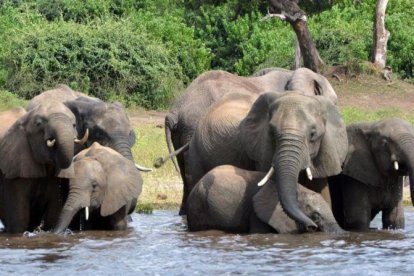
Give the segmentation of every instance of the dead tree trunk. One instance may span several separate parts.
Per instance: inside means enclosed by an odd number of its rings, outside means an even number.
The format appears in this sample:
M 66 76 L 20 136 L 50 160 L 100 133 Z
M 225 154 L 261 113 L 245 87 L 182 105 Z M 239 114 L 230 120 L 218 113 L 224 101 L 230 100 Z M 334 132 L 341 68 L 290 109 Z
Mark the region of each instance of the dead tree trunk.
M 292 70 L 295 70 L 301 67 L 301 52 L 299 43 L 298 39 L 296 39 L 295 46 L 295 58 Z
M 303 57 L 303 62 L 304 66 L 316 72 L 320 72 L 320 68 L 323 63 L 315 46 L 311 38 L 310 33 L 307 26 L 307 18 L 305 12 L 300 9 L 298 5 L 298 0 L 268 0 L 269 4 L 269 12 L 275 16 L 285 20 L 291 25 L 296 34 L 300 47 L 301 53 Z
M 387 43 L 390 33 L 386 30 L 385 25 L 385 13 L 388 0 L 378 0 L 377 2 L 375 15 L 374 26 L 374 31 L 372 61 L 375 65 L 382 69 L 385 68 L 386 63 Z

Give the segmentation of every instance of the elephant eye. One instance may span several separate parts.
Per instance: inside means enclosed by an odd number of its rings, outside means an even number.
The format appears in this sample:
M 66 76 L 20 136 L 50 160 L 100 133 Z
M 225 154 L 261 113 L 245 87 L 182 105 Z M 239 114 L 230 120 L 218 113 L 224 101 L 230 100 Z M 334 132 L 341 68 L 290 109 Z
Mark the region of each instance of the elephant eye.
M 316 140 L 317 136 L 317 131 L 315 126 L 314 129 L 313 127 L 310 131 L 310 135 L 309 133 L 310 137 L 310 141 L 314 142 Z
M 387 147 L 388 145 L 388 140 L 387 139 L 383 139 L 382 141 L 382 145 L 383 147 Z

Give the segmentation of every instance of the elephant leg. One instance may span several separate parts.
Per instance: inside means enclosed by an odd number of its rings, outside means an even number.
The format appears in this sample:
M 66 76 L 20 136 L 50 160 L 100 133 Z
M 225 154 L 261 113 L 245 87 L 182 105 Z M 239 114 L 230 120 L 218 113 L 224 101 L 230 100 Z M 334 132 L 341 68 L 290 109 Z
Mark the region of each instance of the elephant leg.
M 43 230 L 48 231 L 54 228 L 57 224 L 64 204 L 67 198 L 69 191 L 68 182 L 66 179 L 62 179 L 54 178 L 56 179 L 50 179 L 47 183 L 43 183 L 46 187 L 47 185 L 45 199 L 48 202 L 45 211 L 43 219 Z
M 4 194 L 2 198 L 4 202 L 4 219 L 3 223 L 5 227 L 5 232 L 10 233 L 22 233 L 29 230 L 30 216 L 30 206 L 32 191 L 31 187 L 33 184 L 31 179 L 23 179 L 5 180 L 4 187 Z
M 368 231 L 371 220 L 371 209 L 370 194 L 369 188 L 365 187 L 365 185 L 356 181 L 352 181 L 342 186 L 343 194 L 344 216 L 344 228 L 347 230 L 364 231 Z
M 110 230 L 113 230 L 122 231 L 127 229 L 127 219 L 125 209 L 126 211 L 126 207 L 124 206 L 115 213 L 114 214 L 110 216 L 110 222 L 109 222 L 112 229 Z
M 405 225 L 404 211 L 402 199 L 396 205 L 391 208 L 386 209 L 382 210 L 382 217 L 383 229 L 404 229 Z
M 336 220 L 341 227 L 344 228 L 344 218 L 343 193 L 341 187 L 341 186 L 345 184 L 342 182 L 343 176 L 336 176 L 329 178 L 329 190 L 330 194 L 332 211 Z

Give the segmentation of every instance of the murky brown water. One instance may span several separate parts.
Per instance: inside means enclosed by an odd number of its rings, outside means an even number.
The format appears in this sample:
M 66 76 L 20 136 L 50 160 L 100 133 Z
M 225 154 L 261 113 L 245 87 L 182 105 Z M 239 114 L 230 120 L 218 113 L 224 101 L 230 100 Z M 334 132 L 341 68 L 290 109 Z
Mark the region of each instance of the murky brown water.
M 58 236 L 46 233 L 22 236 L 0 235 L 0 274 L 47 274 L 71 275 L 79 273 L 90 275 L 105 275 L 112 274 L 125 275 L 158 274 L 162 275 L 197 274 L 253 274 L 258 275 L 279 273 L 297 275 L 368 275 L 412 274 L 414 267 L 414 209 L 409 206 L 406 210 L 406 231 L 377 231 L 369 233 L 353 233 L 341 235 L 312 234 L 296 235 L 235 235 L 212 232 L 188 233 L 182 220 L 174 211 L 157 211 L 152 215 L 144 215 L 134 214 L 129 232 L 86 232 L 65 236 Z M 378 217 L 373 226 L 380 226 Z

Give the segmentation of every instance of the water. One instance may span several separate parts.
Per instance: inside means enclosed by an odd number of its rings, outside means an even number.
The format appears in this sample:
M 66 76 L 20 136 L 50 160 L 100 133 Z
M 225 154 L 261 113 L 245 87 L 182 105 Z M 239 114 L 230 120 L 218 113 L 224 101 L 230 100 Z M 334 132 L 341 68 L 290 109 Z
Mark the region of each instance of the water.
M 14 236 L 0 235 L 0 275 L 16 274 L 21 275 L 46 274 L 72 275 L 80 273 L 84 275 L 140 275 L 145 274 L 154 275 L 218 275 L 242 274 L 255 275 L 277 274 L 290 275 L 358 275 L 411 274 L 414 267 L 414 257 L 412 247 L 414 243 L 414 208 L 406 207 L 406 231 L 375 231 L 367 233 L 351 233 L 336 235 L 319 233 L 298 235 L 241 235 L 227 234 L 217 231 L 190 233 L 186 231 L 185 223 L 176 211 L 157 211 L 152 215 L 134 214 L 130 229 L 125 232 L 115 232 L 93 231 L 64 236 L 59 236 L 47 233 Z M 379 227 L 380 219 L 376 218 L 374 226 Z

